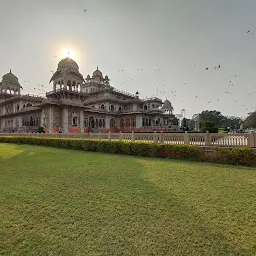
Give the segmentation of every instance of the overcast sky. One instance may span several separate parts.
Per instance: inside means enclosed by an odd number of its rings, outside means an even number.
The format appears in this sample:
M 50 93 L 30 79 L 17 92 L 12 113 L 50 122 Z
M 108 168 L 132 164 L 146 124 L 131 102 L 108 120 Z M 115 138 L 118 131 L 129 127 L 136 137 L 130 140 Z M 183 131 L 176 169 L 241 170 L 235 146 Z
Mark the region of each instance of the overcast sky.
M 255 14 L 256 6 L 256 0 L 111 0 L 0 0 L 0 27 L 1 45 L 0 76 L 4 75 L 11 68 L 13 73 L 17 76 L 24 89 L 22 93 L 43 93 L 38 85 L 42 85 L 46 92 L 53 88 L 48 84 L 52 74 L 57 68 L 58 62 L 65 57 L 68 48 L 77 62 L 84 77 L 93 72 L 97 65 L 104 75 L 108 75 L 113 86 L 119 89 L 134 93 L 138 90 L 141 97 L 157 96 L 163 100 L 167 98 L 172 102 L 175 113 L 179 113 L 182 108 L 186 109 L 186 116 L 189 117 L 206 109 L 213 110 L 219 110 L 226 115 L 246 116 L 248 112 L 256 110 L 256 18 Z M 214 69 L 219 64 L 221 68 Z

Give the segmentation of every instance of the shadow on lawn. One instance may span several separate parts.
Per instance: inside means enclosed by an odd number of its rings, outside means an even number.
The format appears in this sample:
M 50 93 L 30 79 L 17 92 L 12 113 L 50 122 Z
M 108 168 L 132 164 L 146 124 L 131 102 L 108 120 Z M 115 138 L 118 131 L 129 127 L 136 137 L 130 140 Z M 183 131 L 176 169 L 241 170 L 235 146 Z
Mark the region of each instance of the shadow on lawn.
M 38 152 L 35 146 L 12 145 L 11 151 L 20 152 L 2 160 L 6 166 L 11 164 L 12 168 L 35 157 L 36 161 L 27 166 L 16 170 L 23 176 L 37 174 L 28 181 L 17 178 L 17 187 L 24 190 L 24 199 L 27 203 L 23 205 L 22 197 L 16 199 L 12 202 L 21 204 L 16 220 L 18 224 L 21 220 L 30 224 L 22 226 L 24 234 L 31 232 L 25 227 L 33 225 L 33 232 L 39 235 L 43 233 L 49 240 L 61 244 L 63 239 L 69 238 L 66 243 L 67 250 L 77 249 L 81 244 L 76 245 L 73 237 L 83 234 L 85 240 L 92 236 L 92 242 L 95 246 L 95 253 L 103 252 L 109 255 L 116 252 L 109 244 L 116 246 L 121 250 L 125 247 L 128 251 L 132 249 L 141 254 L 151 253 L 160 255 L 164 253 L 170 254 L 174 252 L 183 254 L 200 255 L 209 252 L 213 255 L 243 255 L 247 253 L 245 249 L 232 245 L 220 230 L 213 230 L 205 218 L 193 208 L 182 201 L 169 191 L 160 188 L 144 177 L 149 168 L 139 160 L 150 162 L 182 163 L 182 165 L 200 165 L 199 163 L 176 160 L 156 159 L 89 152 L 77 151 L 72 150 L 73 163 L 69 161 L 70 150 L 49 148 L 38 146 Z M 9 207 L 9 214 L 16 217 L 16 209 L 4 204 L 3 206 Z M 35 244 L 33 248 L 40 253 L 40 244 Z M 51 170 L 46 168 L 55 159 L 54 166 Z M 53 220 L 59 223 L 52 229 L 48 229 L 54 225 Z M 31 196 L 32 192 L 36 195 L 36 199 Z M 58 162 L 57 153 L 61 154 Z M 32 187 L 26 189 L 28 183 Z M 13 231 L 7 229 L 6 233 Z M 31 185 L 31 180 L 36 182 Z M 22 238 L 26 239 L 26 235 Z

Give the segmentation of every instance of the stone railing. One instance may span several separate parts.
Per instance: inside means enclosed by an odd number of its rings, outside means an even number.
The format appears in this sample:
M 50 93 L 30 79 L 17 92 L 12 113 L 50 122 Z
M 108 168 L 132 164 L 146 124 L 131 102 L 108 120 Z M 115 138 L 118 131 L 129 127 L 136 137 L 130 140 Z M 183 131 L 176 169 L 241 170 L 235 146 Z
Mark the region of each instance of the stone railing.
M 110 133 L 65 133 L 57 133 L 53 134 L 45 133 L 0 133 L 0 136 L 30 136 L 41 137 L 64 138 L 70 138 L 93 139 L 114 140 L 135 141 L 150 142 L 154 143 L 175 144 L 186 144 L 203 146 L 208 147 L 212 146 L 231 147 L 247 147 L 256 148 L 256 133 L 253 132 L 249 133 L 234 134 L 202 133 L 161 133 L 133 133 L 135 132 L 129 133 L 114 133 L 108 132 Z

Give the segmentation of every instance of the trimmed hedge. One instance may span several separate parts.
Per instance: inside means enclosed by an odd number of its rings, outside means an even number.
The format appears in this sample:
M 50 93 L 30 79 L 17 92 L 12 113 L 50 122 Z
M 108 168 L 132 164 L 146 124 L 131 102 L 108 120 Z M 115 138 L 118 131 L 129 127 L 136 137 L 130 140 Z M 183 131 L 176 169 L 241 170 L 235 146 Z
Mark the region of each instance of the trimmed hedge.
M 256 152 L 250 148 L 237 148 L 229 149 L 213 147 L 211 151 L 205 151 L 202 147 L 194 145 L 161 144 L 148 143 L 144 142 L 133 142 L 119 141 L 97 140 L 79 139 L 69 138 L 45 138 L 35 137 L 13 136 L 2 136 L 0 139 L 0 143 L 11 143 L 26 144 L 48 146 L 52 147 L 72 149 L 96 152 L 101 152 L 119 154 L 139 156 L 156 157 L 179 159 L 185 159 L 201 161 L 207 161 L 224 163 L 256 165 Z

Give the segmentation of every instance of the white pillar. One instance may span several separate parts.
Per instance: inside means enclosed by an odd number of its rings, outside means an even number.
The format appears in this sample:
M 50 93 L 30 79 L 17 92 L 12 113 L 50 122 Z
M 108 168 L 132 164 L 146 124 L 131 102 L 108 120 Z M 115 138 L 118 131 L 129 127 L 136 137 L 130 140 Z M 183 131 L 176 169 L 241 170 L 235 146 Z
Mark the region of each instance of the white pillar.
M 56 82 L 53 82 L 53 91 L 56 92 Z
M 105 124 L 105 128 L 108 129 L 110 129 L 110 117 L 108 116 L 106 116 Z
M 80 110 L 80 125 L 81 133 L 84 133 L 84 110 Z
M 62 129 L 63 133 L 68 133 L 68 110 L 67 108 L 63 108 L 62 111 Z
M 67 79 L 64 79 L 63 83 L 64 81 L 64 89 L 67 89 L 67 85 L 68 81 Z
M 49 110 L 49 132 L 51 135 L 54 131 L 53 126 L 53 111 L 54 111 L 53 107 L 50 107 Z

